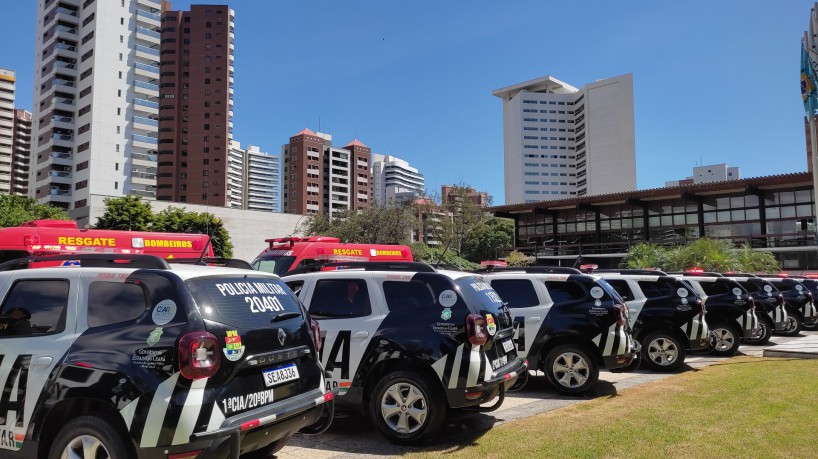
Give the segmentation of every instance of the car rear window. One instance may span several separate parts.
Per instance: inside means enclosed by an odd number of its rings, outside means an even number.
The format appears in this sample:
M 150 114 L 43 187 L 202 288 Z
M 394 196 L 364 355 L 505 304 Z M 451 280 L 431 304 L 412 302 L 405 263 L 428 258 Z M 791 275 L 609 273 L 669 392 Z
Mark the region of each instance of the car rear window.
M 638 284 L 647 298 L 663 298 L 676 295 L 678 289 L 682 285 L 673 279 L 658 278 L 656 281 L 639 281 Z
M 281 313 L 292 312 L 301 313 L 301 309 L 290 289 L 279 279 L 273 279 L 265 277 L 257 277 L 244 276 L 240 277 L 212 277 L 186 281 L 199 307 L 215 307 L 218 313 L 232 325 L 241 326 L 265 325 Z
M 454 281 L 459 288 L 461 294 L 468 303 L 474 307 L 480 307 L 490 313 L 497 315 L 502 314 L 503 301 L 498 293 L 486 282 L 482 278 L 472 277 L 464 277 Z M 439 296 L 441 292 L 434 292 Z
M 507 302 L 510 308 L 525 308 L 539 305 L 539 299 L 533 284 L 530 280 L 524 279 L 496 279 L 491 281 L 491 285 L 500 296 L 503 301 Z

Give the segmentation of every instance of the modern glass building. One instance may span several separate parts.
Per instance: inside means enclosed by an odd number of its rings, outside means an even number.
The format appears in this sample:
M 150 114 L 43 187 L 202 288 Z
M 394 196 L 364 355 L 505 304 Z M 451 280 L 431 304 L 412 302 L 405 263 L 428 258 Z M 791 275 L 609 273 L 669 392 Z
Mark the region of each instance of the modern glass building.
M 582 261 L 596 263 L 603 267 L 614 267 L 625 256 L 630 246 L 645 241 L 666 245 L 686 244 L 702 237 L 725 239 L 737 245 L 748 243 L 755 249 L 772 252 L 785 269 L 794 271 L 818 269 L 814 198 L 811 173 L 805 172 L 796 173 L 581 197 L 533 203 L 498 206 L 490 209 L 495 215 L 515 219 L 515 249 L 536 256 L 539 263 L 571 265 L 582 255 Z

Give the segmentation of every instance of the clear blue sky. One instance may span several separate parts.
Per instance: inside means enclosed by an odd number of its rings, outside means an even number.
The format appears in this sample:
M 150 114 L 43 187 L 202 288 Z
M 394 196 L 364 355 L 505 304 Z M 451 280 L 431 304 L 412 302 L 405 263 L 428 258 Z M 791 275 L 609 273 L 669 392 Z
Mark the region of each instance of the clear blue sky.
M 276 154 L 289 137 L 307 126 L 333 134 L 335 144 L 342 145 L 356 137 L 378 153 L 391 154 L 407 160 L 425 175 L 428 191 L 438 192 L 442 184 L 464 183 L 492 194 L 495 204 L 504 204 L 501 101 L 490 94 L 495 89 L 549 74 L 575 86 L 626 73 L 634 74 L 637 185 L 639 189 L 662 187 L 665 180 L 685 178 L 696 164 L 726 163 L 740 167 L 744 178 L 807 170 L 802 106 L 799 87 L 800 39 L 807 27 L 812 0 L 578 1 L 350 1 L 283 1 L 235 0 L 229 4 L 236 12 L 235 138 Z M 36 1 L 4 1 L 0 21 L 0 66 L 18 71 L 18 107 L 31 108 Z M 226 3 L 206 1 L 173 1 L 174 9 L 185 9 L 192 3 Z

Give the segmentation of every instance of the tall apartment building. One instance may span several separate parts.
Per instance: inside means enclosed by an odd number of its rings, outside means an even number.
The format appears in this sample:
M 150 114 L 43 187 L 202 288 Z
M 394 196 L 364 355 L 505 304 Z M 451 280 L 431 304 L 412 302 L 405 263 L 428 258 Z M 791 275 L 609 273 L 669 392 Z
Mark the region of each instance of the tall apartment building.
M 157 199 L 218 206 L 228 206 L 228 159 L 232 137 L 234 52 L 234 12 L 226 5 L 192 5 L 190 11 L 163 11 L 162 16 L 162 55 L 161 59 L 158 184 Z
M 16 109 L 14 112 L 14 124 L 12 134 L 12 162 L 10 180 L 10 193 L 13 194 L 27 196 L 29 191 L 30 158 L 31 152 L 31 141 L 32 113 L 26 110 Z
M 153 198 L 156 192 L 157 149 L 161 7 L 161 0 L 38 0 L 36 54 L 35 58 L 32 163 L 30 169 L 30 194 L 41 202 L 65 208 L 82 225 L 89 223 L 88 197 L 93 194 L 113 196 L 128 194 Z
M 348 209 L 359 209 L 369 207 L 370 203 L 371 177 L 371 149 L 356 139 L 341 148 L 333 147 L 331 135 L 304 129 L 289 139 L 289 143 L 282 145 L 283 169 L 282 212 L 304 214 L 327 213 L 331 218 L 338 212 Z
M 238 141 L 232 141 L 228 161 L 227 187 L 228 207 L 273 212 L 280 212 L 280 158 L 276 155 L 272 155 L 260 151 L 259 147 L 250 145 L 243 149 Z
M 715 182 L 740 179 L 740 167 L 731 167 L 724 163 L 712 165 L 696 166 L 693 169 L 693 175 L 681 180 L 669 181 L 665 181 L 665 187 L 696 184 L 698 183 Z
M 0 68 L 0 194 L 9 194 L 11 190 L 10 186 L 12 169 L 13 145 L 13 133 L 15 118 L 14 106 L 15 98 L 16 75 L 14 71 L 8 69 Z
M 485 207 L 490 205 L 490 200 L 487 192 L 479 192 L 473 188 L 467 188 L 464 197 L 479 207 Z M 463 190 L 463 187 L 450 185 L 441 185 L 441 201 L 444 203 L 451 202 L 455 202 L 461 198 L 459 194 L 460 190 Z
M 424 176 L 415 168 L 410 166 L 408 162 L 392 155 L 372 154 L 372 200 L 382 206 L 396 205 L 422 197 L 425 193 L 425 183 Z
M 636 189 L 634 119 L 632 73 L 620 76 L 602 80 L 577 88 L 549 76 L 495 90 L 493 94 L 503 100 L 504 163 L 505 203 L 520 203 L 632 190 Z

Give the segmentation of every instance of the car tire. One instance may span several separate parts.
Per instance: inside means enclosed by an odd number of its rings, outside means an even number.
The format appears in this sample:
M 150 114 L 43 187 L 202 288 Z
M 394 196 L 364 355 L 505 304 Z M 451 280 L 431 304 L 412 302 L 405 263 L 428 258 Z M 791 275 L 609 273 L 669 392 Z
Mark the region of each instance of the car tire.
M 292 433 L 271 443 L 255 451 L 245 453 L 241 455 L 243 459 L 270 459 L 274 457 L 276 453 L 280 451 L 288 443 L 292 436 Z
M 759 326 L 761 329 L 761 335 L 757 338 L 745 338 L 743 342 L 747 344 L 754 345 L 763 345 L 770 341 L 774 328 L 774 325 L 771 320 L 765 318 L 766 314 L 761 314 L 763 315 L 759 315 Z
M 788 313 L 788 322 L 789 326 L 787 330 L 779 332 L 780 335 L 785 336 L 795 336 L 799 335 L 801 331 L 804 327 L 803 321 L 799 315 L 795 313 Z
M 738 350 L 741 340 L 738 328 L 732 325 L 717 323 L 711 326 L 711 332 L 715 338 L 711 354 L 718 356 L 726 357 L 734 355 Z
M 371 419 L 380 432 L 395 444 L 416 445 L 427 443 L 439 432 L 447 413 L 447 403 L 438 383 L 418 373 L 407 371 L 396 371 L 385 376 L 377 384 L 372 393 L 369 406 Z
M 576 395 L 587 391 L 598 379 L 599 369 L 597 364 L 583 348 L 575 345 L 565 344 L 556 347 L 549 352 L 545 359 L 544 367 L 547 380 L 557 391 L 570 395 Z
M 67 423 L 57 434 L 48 454 L 49 459 L 59 459 L 63 457 L 93 457 L 97 459 L 116 459 L 132 457 L 120 432 L 110 423 L 105 419 L 95 416 L 82 416 Z
M 684 363 L 686 356 L 686 351 L 684 346 L 680 340 L 670 332 L 664 331 L 656 331 L 647 335 L 642 342 L 642 357 L 643 365 L 648 369 L 659 372 L 668 372 L 676 370 Z

